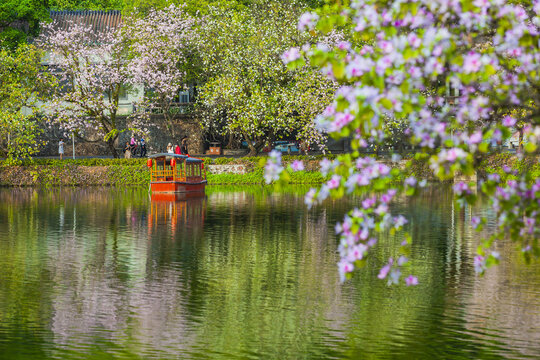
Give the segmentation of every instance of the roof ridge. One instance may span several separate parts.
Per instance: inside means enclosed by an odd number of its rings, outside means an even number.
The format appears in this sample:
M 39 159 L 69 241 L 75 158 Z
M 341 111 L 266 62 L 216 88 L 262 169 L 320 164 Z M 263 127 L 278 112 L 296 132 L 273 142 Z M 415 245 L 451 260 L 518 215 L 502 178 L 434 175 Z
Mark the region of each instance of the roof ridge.
M 89 10 L 84 9 L 80 10 L 49 10 L 50 18 L 61 28 L 68 29 L 72 23 L 88 26 L 95 32 L 113 30 L 118 27 L 119 27 L 123 20 L 122 15 L 120 10 Z

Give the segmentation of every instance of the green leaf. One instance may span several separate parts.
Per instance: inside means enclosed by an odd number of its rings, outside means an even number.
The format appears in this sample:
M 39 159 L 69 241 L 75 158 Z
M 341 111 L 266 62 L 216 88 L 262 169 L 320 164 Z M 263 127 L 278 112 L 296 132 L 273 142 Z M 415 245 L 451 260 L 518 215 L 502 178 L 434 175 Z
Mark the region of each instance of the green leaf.
M 388 99 L 386 98 L 382 98 L 379 103 L 387 109 L 391 109 L 393 106 L 392 102 Z
M 533 153 L 537 148 L 536 144 L 532 143 L 533 142 L 529 142 L 525 144 L 524 149 L 525 151 L 529 153 Z
M 487 153 L 489 149 L 489 145 L 490 144 L 486 143 L 483 142 L 479 144 L 479 148 L 478 146 L 480 152 Z

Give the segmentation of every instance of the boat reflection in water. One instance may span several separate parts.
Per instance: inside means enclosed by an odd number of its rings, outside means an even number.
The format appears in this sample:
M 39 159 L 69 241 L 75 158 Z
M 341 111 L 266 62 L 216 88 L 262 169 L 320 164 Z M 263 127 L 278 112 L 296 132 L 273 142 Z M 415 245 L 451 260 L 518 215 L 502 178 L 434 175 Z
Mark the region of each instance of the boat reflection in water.
M 183 233 L 187 233 L 193 235 L 201 235 L 204 224 L 206 208 L 206 195 L 203 193 L 151 193 L 150 213 L 148 217 L 148 230 L 149 234 L 162 231 L 169 228 L 172 234 L 176 235 L 179 230 Z

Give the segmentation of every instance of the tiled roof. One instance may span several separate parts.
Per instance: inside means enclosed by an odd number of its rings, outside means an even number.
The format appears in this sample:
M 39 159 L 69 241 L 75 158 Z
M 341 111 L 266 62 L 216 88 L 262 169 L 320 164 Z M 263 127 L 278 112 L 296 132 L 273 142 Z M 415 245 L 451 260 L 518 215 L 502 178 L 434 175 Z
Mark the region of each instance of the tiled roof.
M 50 16 L 57 27 L 67 29 L 71 23 L 76 23 L 88 25 L 96 32 L 103 31 L 109 29 L 113 29 L 117 27 L 121 24 L 122 20 L 121 12 L 117 10 L 109 11 L 95 11 L 83 10 L 81 11 L 50 11 Z

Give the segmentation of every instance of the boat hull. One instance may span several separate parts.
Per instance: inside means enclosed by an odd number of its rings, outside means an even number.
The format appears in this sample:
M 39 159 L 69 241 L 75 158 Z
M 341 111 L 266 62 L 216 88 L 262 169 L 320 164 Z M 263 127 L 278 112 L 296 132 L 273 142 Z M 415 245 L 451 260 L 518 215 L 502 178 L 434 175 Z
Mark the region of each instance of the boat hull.
M 171 181 L 160 181 L 158 182 L 151 182 L 150 185 L 152 193 L 156 193 L 157 194 L 161 193 L 165 194 L 178 193 L 205 193 L 206 180 L 198 183 L 194 183 Z

